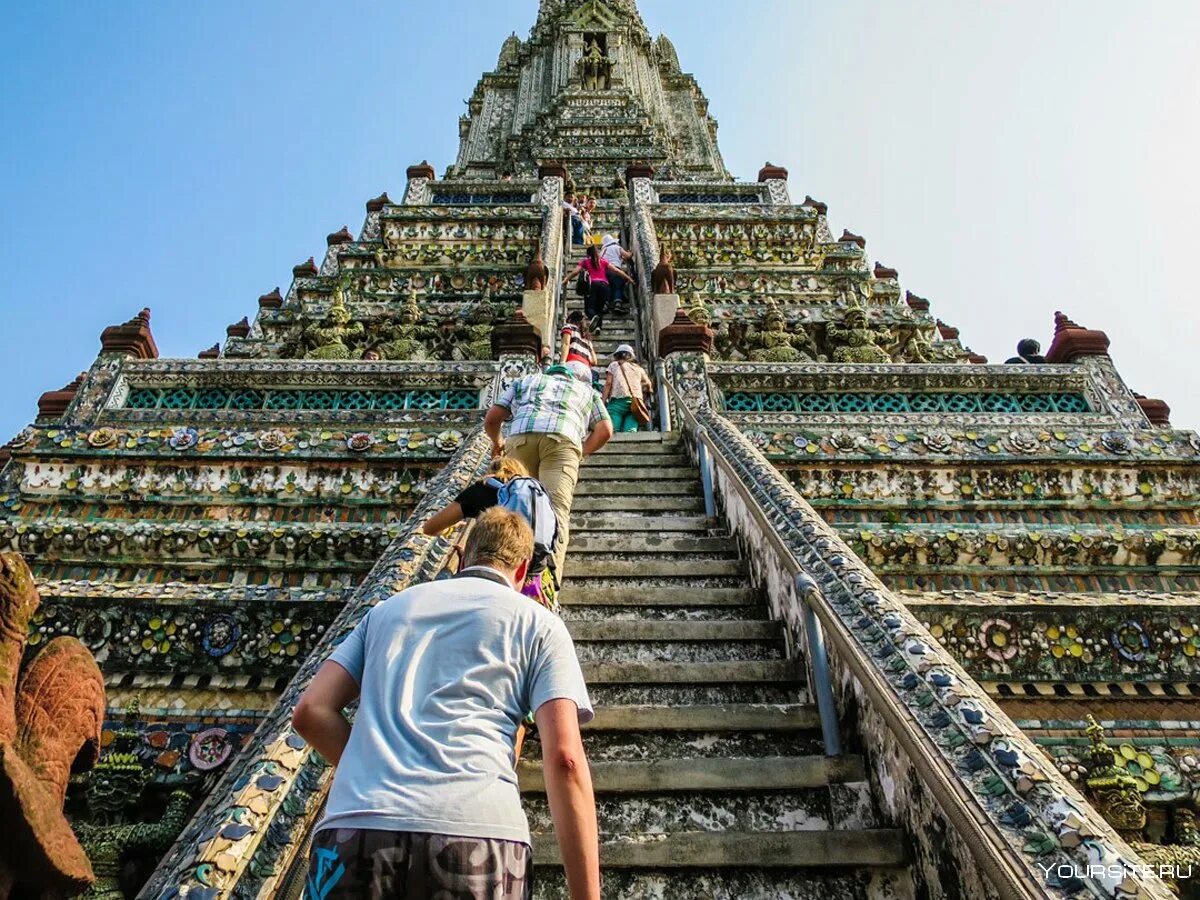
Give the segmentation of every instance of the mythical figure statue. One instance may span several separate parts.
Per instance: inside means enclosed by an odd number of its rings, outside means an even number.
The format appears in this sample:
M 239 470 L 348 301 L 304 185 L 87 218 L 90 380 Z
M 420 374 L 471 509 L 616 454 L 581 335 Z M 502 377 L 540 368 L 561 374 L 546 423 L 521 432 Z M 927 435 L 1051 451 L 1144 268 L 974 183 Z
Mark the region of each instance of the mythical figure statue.
M 305 358 L 319 360 L 348 360 L 361 355 L 361 351 L 357 351 L 350 346 L 364 334 L 364 325 L 357 321 L 351 322 L 352 316 L 338 297 L 331 307 L 329 312 L 321 325 L 310 328 L 307 335 L 311 347 Z
M 157 822 L 134 821 L 131 816 L 141 803 L 148 778 L 146 770 L 135 751 L 141 736 L 128 726 L 116 734 L 113 742 L 88 777 L 85 790 L 88 820 L 76 824 L 75 829 L 95 868 L 96 881 L 84 896 L 104 900 L 122 900 L 126 896 L 120 884 L 122 870 L 130 855 L 141 852 L 157 856 L 169 848 L 187 823 L 191 802 L 191 796 L 184 790 L 172 791 L 164 812 Z M 136 703 L 126 710 L 127 723 L 136 720 L 138 709 Z
M 526 269 L 524 281 L 524 290 L 529 291 L 543 290 L 549 281 L 549 271 L 543 260 L 540 243 L 539 242 L 535 248 L 535 253 Z
M 21 663 L 30 621 L 41 602 L 28 566 L 18 554 L 0 553 L 0 822 L 4 822 L 4 838 L 0 843 L 0 899 L 14 892 L 21 896 L 72 896 L 94 881 L 93 870 L 62 811 L 70 772 L 89 768 L 98 757 L 105 706 L 104 678 L 89 651 L 74 637 L 58 637 L 48 643 L 22 670 Z
M 593 38 L 588 40 L 580 64 L 584 87 L 588 90 L 605 90 L 611 86 L 611 77 L 612 61 L 606 57 L 605 53 L 598 40 Z
M 750 361 L 784 363 L 813 362 L 815 357 L 806 332 L 802 330 L 795 332 L 789 331 L 786 319 L 775 303 L 771 302 L 763 318 L 760 327 L 747 330 L 744 338 L 746 350 Z
M 870 325 L 866 312 L 861 306 L 854 305 L 848 308 L 841 323 L 829 323 L 826 328 L 826 338 L 832 349 L 831 357 L 834 362 L 843 363 L 863 363 L 867 364 L 890 363 L 892 358 L 880 344 L 889 338 L 888 330 L 884 328 L 875 328 Z
M 375 349 L 382 359 L 401 361 L 418 359 L 424 357 L 424 345 L 420 338 L 419 325 L 421 317 L 416 288 L 412 287 L 398 319 L 385 329 L 386 340 Z
M 652 288 L 655 295 L 676 293 L 676 280 L 675 271 L 672 265 L 672 253 L 670 249 L 664 249 L 661 254 L 659 263 L 654 269 L 651 276 Z
M 1146 811 L 1134 776 L 1116 764 L 1115 752 L 1105 742 L 1105 731 L 1090 714 L 1088 720 L 1089 724 L 1085 731 L 1091 742 L 1086 763 L 1088 773 L 1085 784 L 1097 808 L 1124 839 L 1132 841 L 1139 837 L 1146 823 Z

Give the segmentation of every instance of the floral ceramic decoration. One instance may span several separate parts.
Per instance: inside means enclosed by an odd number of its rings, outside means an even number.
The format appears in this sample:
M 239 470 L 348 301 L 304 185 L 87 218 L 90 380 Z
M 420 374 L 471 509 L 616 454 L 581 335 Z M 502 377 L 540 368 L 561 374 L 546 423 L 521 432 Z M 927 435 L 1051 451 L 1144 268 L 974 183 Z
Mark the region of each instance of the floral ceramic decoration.
M 230 757 L 233 747 L 227 732 L 221 728 L 211 728 L 195 735 L 188 748 L 188 757 L 194 767 L 201 771 L 210 771 L 219 767 Z
M 189 427 L 185 427 L 174 430 L 169 439 L 169 444 L 172 449 L 182 452 L 190 449 L 196 446 L 199 441 L 199 435 L 196 429 Z

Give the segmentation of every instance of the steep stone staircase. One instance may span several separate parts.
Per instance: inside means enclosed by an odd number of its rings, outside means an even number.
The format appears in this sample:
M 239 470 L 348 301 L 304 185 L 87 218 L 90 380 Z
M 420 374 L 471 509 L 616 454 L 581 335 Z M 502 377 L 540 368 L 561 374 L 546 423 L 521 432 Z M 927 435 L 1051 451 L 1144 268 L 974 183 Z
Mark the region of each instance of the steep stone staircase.
M 640 358 L 644 349 L 639 344 L 639 331 L 634 313 L 635 305 L 635 285 L 625 285 L 626 304 L 631 311 L 626 314 L 616 314 L 611 303 L 603 319 L 603 328 L 593 341 L 598 360 L 598 377 L 603 380 L 603 370 L 612 360 L 612 355 L 620 344 L 632 344 Z M 600 235 L 611 234 L 620 238 L 622 231 L 621 210 L 611 201 L 601 201 L 595 212 L 593 234 Z M 564 296 L 566 312 L 584 308 L 583 299 L 574 294 L 574 281 L 568 283 Z M 572 272 L 585 254 L 585 247 L 568 244 L 567 265 Z
M 605 898 L 708 898 L 714 900 L 897 898 L 906 897 L 901 834 L 878 826 L 860 756 L 824 757 L 816 710 L 808 703 L 800 662 L 788 658 L 782 633 L 752 585 L 734 539 L 705 517 L 698 473 L 675 437 L 644 433 L 618 436 L 583 467 L 572 515 L 572 536 L 561 598 L 598 714 L 584 734 L 597 792 Z M 542 779 L 537 739 L 533 739 L 519 768 L 540 868 L 536 897 L 566 897 Z

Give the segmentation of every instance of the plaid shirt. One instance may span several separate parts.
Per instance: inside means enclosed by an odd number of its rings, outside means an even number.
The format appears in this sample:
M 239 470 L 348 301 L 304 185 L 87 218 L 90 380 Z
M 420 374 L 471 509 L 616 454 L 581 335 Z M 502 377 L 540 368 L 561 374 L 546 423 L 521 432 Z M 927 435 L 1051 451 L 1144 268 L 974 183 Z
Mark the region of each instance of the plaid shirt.
M 509 410 L 512 416 L 510 435 L 530 433 L 560 434 L 580 446 L 589 432 L 602 421 L 612 421 L 600 396 L 592 387 L 569 377 L 534 374 L 520 379 L 512 384 L 495 403 L 499 406 Z

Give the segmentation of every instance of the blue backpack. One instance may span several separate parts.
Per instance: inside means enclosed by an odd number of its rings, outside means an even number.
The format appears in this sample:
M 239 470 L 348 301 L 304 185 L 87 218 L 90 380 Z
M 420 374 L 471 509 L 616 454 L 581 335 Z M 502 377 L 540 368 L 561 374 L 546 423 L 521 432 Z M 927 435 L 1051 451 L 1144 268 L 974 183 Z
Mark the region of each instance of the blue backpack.
M 547 569 L 554 570 L 554 557 L 558 536 L 557 519 L 548 493 L 539 480 L 527 476 L 519 476 L 504 483 L 494 478 L 487 479 L 486 483 L 498 490 L 497 505 L 520 515 L 530 524 L 534 537 L 534 553 L 529 570 L 529 576 L 537 576 Z

